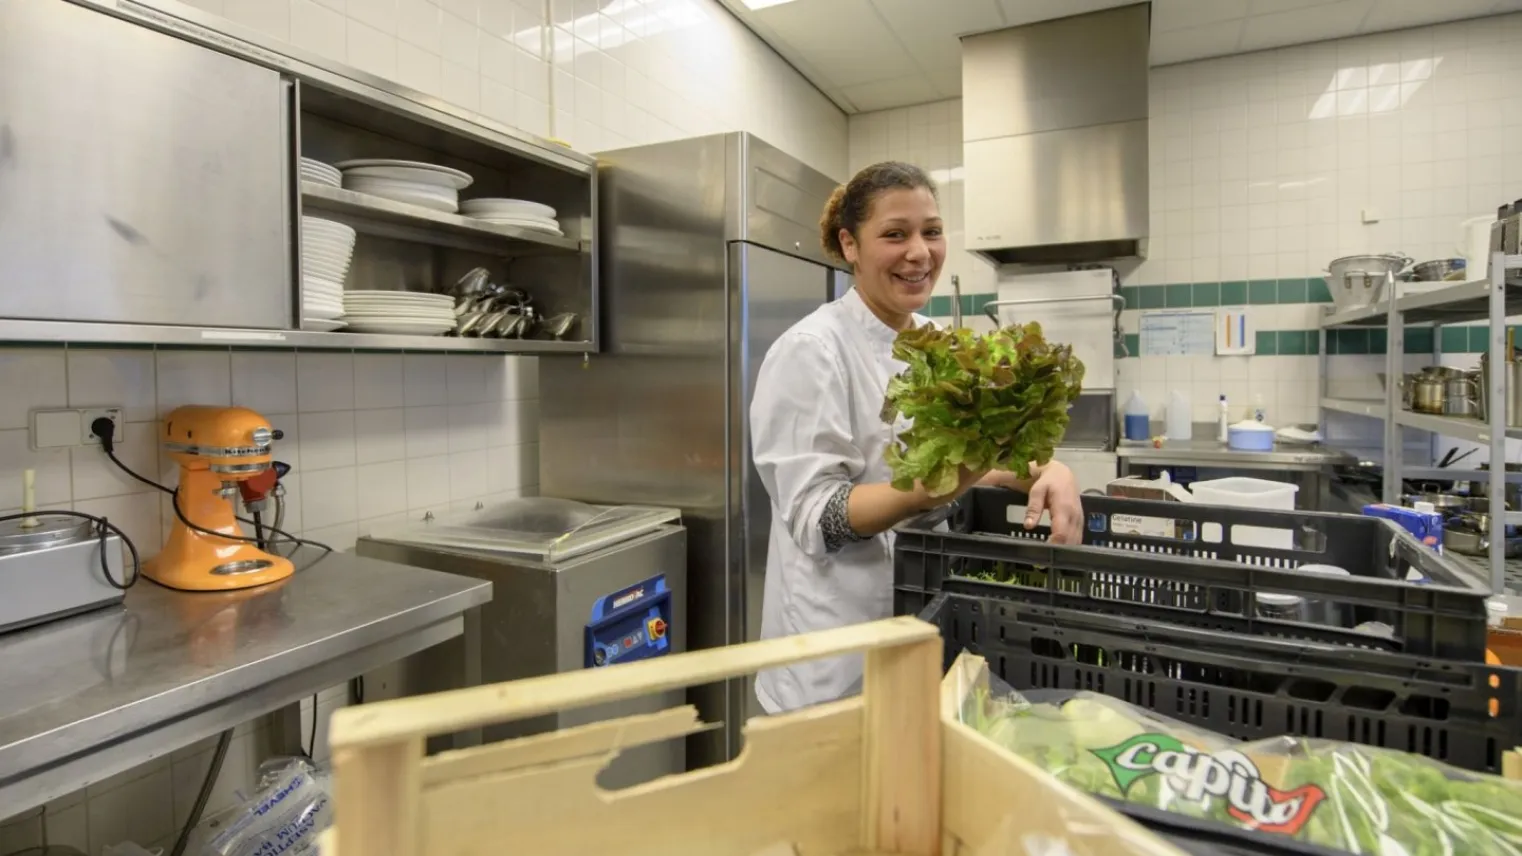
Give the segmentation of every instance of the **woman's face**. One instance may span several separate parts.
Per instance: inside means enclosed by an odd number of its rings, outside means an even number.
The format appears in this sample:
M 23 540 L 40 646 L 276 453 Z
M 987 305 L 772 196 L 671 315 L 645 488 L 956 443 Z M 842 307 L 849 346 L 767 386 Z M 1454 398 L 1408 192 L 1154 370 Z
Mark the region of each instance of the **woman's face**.
M 946 244 L 941 217 L 935 197 L 928 188 L 896 188 L 879 193 L 872 201 L 869 218 L 859 226 L 857 237 L 842 229 L 840 238 L 846 259 L 854 266 L 856 286 L 864 301 L 890 325 L 906 323 L 908 316 L 923 309 L 929 301 L 946 255 Z

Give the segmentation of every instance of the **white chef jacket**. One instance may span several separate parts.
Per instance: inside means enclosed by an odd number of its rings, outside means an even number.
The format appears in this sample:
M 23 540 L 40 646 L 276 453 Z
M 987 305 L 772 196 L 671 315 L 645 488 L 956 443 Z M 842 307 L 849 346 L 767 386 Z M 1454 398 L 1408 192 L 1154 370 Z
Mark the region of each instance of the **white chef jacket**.
M 749 414 L 754 462 L 772 504 L 760 637 L 769 638 L 839 627 L 889 617 L 893 608 L 892 532 L 828 549 L 820 521 L 827 504 L 843 485 L 891 481 L 891 470 L 883 458 L 888 442 L 908 424 L 886 425 L 880 417 L 888 381 L 906 366 L 891 355 L 896 332 L 876 317 L 854 289 L 793 325 L 769 349 L 761 367 Z M 757 699 L 768 713 L 776 713 L 859 693 L 863 659 L 858 655 L 793 665 L 760 673 L 756 682 Z M 915 323 L 922 326 L 928 319 L 915 315 Z

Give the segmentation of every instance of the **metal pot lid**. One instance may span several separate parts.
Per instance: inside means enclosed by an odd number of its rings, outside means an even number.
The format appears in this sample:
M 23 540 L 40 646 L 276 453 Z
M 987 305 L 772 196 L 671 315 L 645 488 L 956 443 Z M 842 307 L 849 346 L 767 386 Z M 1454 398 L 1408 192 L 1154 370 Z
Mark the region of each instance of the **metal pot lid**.
M 37 526 L 25 527 L 26 519 L 17 519 L 0 522 L 0 555 L 26 552 L 78 542 L 89 538 L 91 533 L 90 521 L 82 518 L 64 517 L 47 515 L 34 518 Z
M 1330 264 L 1334 265 L 1341 264 L 1350 264 L 1362 262 L 1393 263 L 1403 264 L 1409 261 L 1407 257 L 1399 254 L 1359 254 L 1334 259 Z

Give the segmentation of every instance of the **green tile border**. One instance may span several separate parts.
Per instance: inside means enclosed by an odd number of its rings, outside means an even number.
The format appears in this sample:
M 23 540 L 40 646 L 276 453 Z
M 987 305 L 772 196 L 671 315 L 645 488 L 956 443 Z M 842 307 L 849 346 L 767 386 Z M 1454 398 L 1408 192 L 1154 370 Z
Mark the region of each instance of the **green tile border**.
M 1202 282 L 1123 286 L 1120 291 L 1128 309 L 1210 308 L 1220 306 L 1277 305 L 1333 302 L 1324 279 L 1287 278 L 1209 282 Z M 1188 297 L 1185 303 L 1186 285 Z
M 1211 281 L 1122 286 L 1118 291 L 1128 310 L 1207 308 L 1222 306 L 1277 305 L 1333 302 L 1325 280 L 1318 278 L 1286 278 L 1227 281 Z M 982 312 L 987 303 L 998 298 L 995 293 L 961 295 L 961 308 L 964 316 Z M 931 317 L 944 318 L 952 316 L 952 298 L 949 294 L 932 296 L 925 313 Z

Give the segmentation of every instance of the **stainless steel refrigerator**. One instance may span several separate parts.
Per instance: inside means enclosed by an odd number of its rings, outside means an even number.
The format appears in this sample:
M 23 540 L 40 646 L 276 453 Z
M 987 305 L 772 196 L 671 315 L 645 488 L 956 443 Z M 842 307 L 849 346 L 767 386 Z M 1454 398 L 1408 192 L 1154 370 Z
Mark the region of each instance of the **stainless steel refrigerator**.
M 758 639 L 771 504 L 752 466 L 748 412 L 759 367 L 770 345 L 792 324 L 851 287 L 849 274 L 833 266 L 819 247 L 818 217 L 836 182 L 747 133 L 728 133 L 600 153 L 598 233 L 604 351 L 587 361 L 540 359 L 540 490 L 543 495 L 607 504 L 638 504 L 681 508 L 688 533 L 688 645 L 692 650 Z M 745 718 L 760 712 L 749 679 L 695 689 L 690 696 L 704 718 L 726 726 L 690 739 L 687 754 L 695 766 L 734 758 Z

